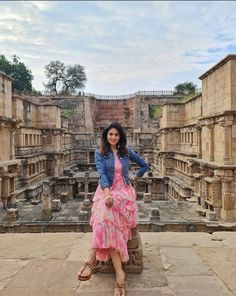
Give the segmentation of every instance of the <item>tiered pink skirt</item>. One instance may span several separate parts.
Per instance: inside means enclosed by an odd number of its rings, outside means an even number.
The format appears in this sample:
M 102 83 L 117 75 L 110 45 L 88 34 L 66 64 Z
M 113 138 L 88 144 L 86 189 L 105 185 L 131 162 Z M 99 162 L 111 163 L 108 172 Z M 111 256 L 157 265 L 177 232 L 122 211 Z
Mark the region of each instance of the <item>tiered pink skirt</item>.
M 113 250 L 120 253 L 121 262 L 127 262 L 129 258 L 127 247 L 127 242 L 131 237 L 131 228 L 134 228 L 137 224 L 138 214 L 138 210 L 136 202 L 136 194 L 134 188 L 130 185 L 126 184 L 123 177 L 122 166 L 119 160 L 115 159 L 115 173 L 113 185 L 110 189 L 114 202 L 112 208 L 108 208 L 105 204 L 104 195 L 103 191 L 99 185 L 96 191 L 93 199 L 93 203 L 90 224 L 92 227 L 93 232 L 92 237 L 92 248 L 96 249 L 96 259 L 100 261 L 107 261 L 110 257 L 110 252 Z

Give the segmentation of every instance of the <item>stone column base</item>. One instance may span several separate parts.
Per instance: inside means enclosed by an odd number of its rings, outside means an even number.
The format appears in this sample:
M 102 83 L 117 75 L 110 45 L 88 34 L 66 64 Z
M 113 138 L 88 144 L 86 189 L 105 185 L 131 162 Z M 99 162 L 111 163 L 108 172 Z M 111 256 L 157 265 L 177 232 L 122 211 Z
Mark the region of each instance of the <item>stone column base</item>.
M 80 210 L 79 215 L 79 221 L 84 222 L 89 222 L 91 214 L 90 211 L 84 210 Z
M 45 209 L 41 211 L 41 215 L 40 220 L 46 221 L 50 221 L 52 218 L 52 216 L 51 209 Z
M 234 212 L 232 209 L 231 211 L 222 209 L 221 212 L 221 217 L 224 222 L 235 222 L 234 216 Z
M 11 209 L 7 209 L 7 211 L 6 216 L 5 214 L 3 221 L 4 219 L 4 222 L 10 223 L 14 222 L 19 218 L 19 214 L 18 209 L 10 208 Z

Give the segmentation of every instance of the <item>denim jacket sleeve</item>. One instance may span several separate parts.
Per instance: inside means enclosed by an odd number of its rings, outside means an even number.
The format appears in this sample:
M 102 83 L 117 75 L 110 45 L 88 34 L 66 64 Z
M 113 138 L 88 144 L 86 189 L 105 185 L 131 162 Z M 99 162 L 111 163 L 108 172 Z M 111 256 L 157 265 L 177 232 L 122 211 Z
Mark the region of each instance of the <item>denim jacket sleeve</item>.
M 99 182 L 101 186 L 102 190 L 103 189 L 106 187 L 110 187 L 108 179 L 105 165 L 105 161 L 104 157 L 103 157 L 98 149 L 96 149 L 95 154 L 95 161 L 97 170 L 99 174 Z
M 136 174 L 138 177 L 142 177 L 147 170 L 148 170 L 149 166 L 143 158 L 138 154 L 130 148 L 128 148 L 128 152 L 130 160 L 135 162 L 140 168 L 137 170 Z

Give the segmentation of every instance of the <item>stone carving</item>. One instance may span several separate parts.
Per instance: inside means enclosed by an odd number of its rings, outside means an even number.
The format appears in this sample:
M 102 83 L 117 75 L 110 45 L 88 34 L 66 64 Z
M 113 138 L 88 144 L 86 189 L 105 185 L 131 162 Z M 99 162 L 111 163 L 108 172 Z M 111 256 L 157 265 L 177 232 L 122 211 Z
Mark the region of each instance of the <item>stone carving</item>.
M 85 198 L 82 205 L 81 209 L 79 213 L 79 221 L 84 222 L 89 222 L 89 221 L 91 214 L 91 210 L 92 204 L 90 199 L 89 198 Z
M 151 203 L 152 201 L 151 197 L 151 193 L 144 193 L 143 198 L 143 202 L 146 203 Z
M 160 220 L 160 212 L 158 208 L 150 208 L 150 215 L 149 213 L 150 220 L 151 222 L 155 222 Z
M 69 196 L 68 192 L 61 192 L 60 197 L 61 204 L 62 203 L 64 203 L 68 202 L 68 194 Z
M 14 208 L 10 208 L 9 210 L 8 208 L 6 214 L 4 218 L 4 222 L 11 224 L 15 222 L 19 217 L 19 214 L 18 209 Z
M 52 211 L 57 212 L 59 212 L 61 209 L 61 201 L 58 199 L 53 199 L 52 202 Z
M 128 241 L 128 245 L 129 260 L 127 263 L 123 263 L 123 268 L 126 273 L 141 273 L 143 269 L 143 251 L 141 239 L 140 235 L 136 227 L 135 229 L 132 229 L 132 236 L 133 234 L 131 241 Z M 100 272 L 105 273 L 114 273 L 114 269 L 111 260 L 110 260 L 106 262 L 101 262 L 100 267 Z

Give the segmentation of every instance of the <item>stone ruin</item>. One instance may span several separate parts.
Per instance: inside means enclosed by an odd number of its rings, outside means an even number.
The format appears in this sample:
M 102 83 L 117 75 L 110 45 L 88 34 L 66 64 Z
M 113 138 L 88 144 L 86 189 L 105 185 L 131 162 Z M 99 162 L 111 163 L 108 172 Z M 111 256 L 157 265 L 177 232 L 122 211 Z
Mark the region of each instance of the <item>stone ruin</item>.
M 68 227 L 75 231 L 89 231 L 89 221 L 93 195 L 98 185 L 98 175 L 95 167 L 94 152 L 99 142 L 101 131 L 112 120 L 119 121 L 126 130 L 129 146 L 142 155 L 150 165 L 150 169 L 135 185 L 140 213 L 139 220 L 139 229 L 151 231 L 202 231 L 204 226 L 205 231 L 210 231 L 209 226 L 211 221 L 214 229 L 221 227 L 226 222 L 236 222 L 236 197 L 235 193 L 236 175 L 236 83 L 236 55 L 228 55 L 200 77 L 202 81 L 202 91 L 185 101 L 172 92 L 156 91 L 138 92 L 128 96 L 104 97 L 91 94 L 63 97 L 39 97 L 12 93 L 12 79 L 3 73 L 0 74 L 0 222 L 2 232 L 8 231 L 8 226 L 14 227 L 29 227 L 24 229 L 30 232 L 30 226 L 37 227 L 42 231 L 42 225 L 49 227 Z M 142 262 L 134 263 L 142 252 L 136 231 L 133 242 L 129 242 L 132 261 L 138 271 Z M 101 267 L 106 271 L 111 269 L 109 265 Z M 150 116 L 153 109 L 157 111 L 155 116 Z M 136 167 L 133 163 L 130 170 L 135 171 Z M 182 225 L 184 216 L 186 226 Z
M 88 221 L 92 195 L 96 188 L 98 179 L 94 161 L 94 151 L 98 143 L 101 131 L 112 119 L 121 122 L 127 132 L 128 144 L 145 158 L 151 165 L 151 169 L 137 184 L 137 197 L 147 204 L 156 200 L 195 202 L 197 215 L 213 220 L 234 222 L 236 218 L 236 200 L 234 192 L 235 174 L 234 166 L 236 162 L 234 134 L 235 124 L 235 103 L 236 89 L 234 81 L 236 73 L 236 55 L 229 55 L 200 77 L 202 81 L 202 91 L 186 101 L 181 101 L 179 97 L 170 92 L 140 92 L 127 96 L 105 97 L 88 94 L 71 97 L 38 97 L 12 94 L 11 78 L 2 73 L 0 79 L 0 207 L 7 212 L 4 219 L 16 221 L 20 214 L 17 210 L 17 204 L 22 201 L 36 205 L 44 201 L 43 184 L 45 180 L 50 180 L 52 205 L 52 211 L 59 211 L 63 204 L 78 197 L 84 197 L 79 215 L 82 221 Z M 161 110 L 160 116 L 150 117 L 150 110 L 153 106 Z M 66 110 L 73 110 L 73 115 L 69 118 L 64 116 Z M 158 216 L 153 209 L 149 214 L 150 220 Z

